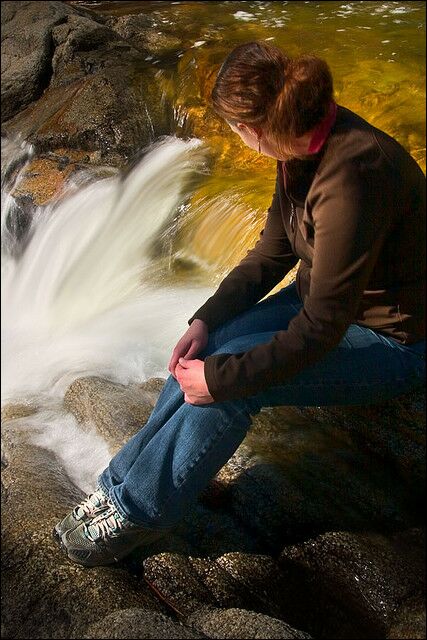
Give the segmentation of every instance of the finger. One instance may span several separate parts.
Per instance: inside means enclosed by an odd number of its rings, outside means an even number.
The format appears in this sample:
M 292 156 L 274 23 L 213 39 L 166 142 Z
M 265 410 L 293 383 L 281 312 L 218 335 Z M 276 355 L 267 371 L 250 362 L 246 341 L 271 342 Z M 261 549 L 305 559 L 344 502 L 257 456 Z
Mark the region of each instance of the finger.
M 184 370 L 180 366 L 179 364 L 178 364 L 175 369 L 175 375 L 177 380 L 179 384 L 182 384 L 183 381 L 182 376 Z
M 175 378 L 175 366 L 173 364 L 172 358 L 169 362 L 168 366 L 168 370 L 172 376 L 173 375 Z
M 178 364 L 184 369 L 189 369 L 191 366 L 191 361 L 188 360 L 183 357 L 181 357 L 180 359 L 179 357 Z
M 177 364 L 180 356 L 178 351 L 175 349 L 172 354 L 169 365 L 169 371 L 172 373 L 174 373 Z
M 184 357 L 185 359 L 189 360 L 199 353 L 200 348 L 200 344 L 199 342 L 194 340 L 191 344 L 191 345 Z

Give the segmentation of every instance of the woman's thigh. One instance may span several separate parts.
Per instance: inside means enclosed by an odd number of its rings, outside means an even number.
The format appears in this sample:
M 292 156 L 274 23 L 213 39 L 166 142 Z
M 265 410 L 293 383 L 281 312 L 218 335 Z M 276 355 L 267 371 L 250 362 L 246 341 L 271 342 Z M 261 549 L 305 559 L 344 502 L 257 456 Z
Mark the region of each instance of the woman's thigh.
M 352 324 L 339 345 L 325 356 L 321 361 L 307 368 L 282 384 L 270 387 L 249 399 L 252 411 L 257 412 L 262 407 L 282 405 L 313 406 L 370 404 L 384 401 L 422 385 L 425 378 L 425 362 L 420 353 L 405 347 L 395 341 L 366 328 Z M 218 349 L 215 353 L 239 353 L 249 350 L 258 344 L 268 343 L 276 333 L 270 331 L 237 337 Z
M 295 283 L 292 283 L 277 293 L 270 296 L 216 329 L 209 337 L 209 342 L 201 357 L 208 355 L 232 340 L 247 335 L 286 330 L 290 321 L 300 310 L 302 306 L 297 293 Z

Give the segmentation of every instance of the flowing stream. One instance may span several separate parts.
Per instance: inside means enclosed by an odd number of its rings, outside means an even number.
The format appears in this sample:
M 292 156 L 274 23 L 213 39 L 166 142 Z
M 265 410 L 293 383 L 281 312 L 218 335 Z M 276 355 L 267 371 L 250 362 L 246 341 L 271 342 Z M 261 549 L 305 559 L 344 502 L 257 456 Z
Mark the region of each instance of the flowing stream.
M 95 455 L 101 468 L 108 460 L 108 452 L 103 442 L 93 433 L 81 434 L 73 418 L 61 409 L 61 401 L 67 388 L 74 379 L 84 376 L 97 375 L 122 383 L 140 382 L 155 376 L 166 377 L 170 352 L 180 334 L 184 332 L 189 318 L 212 291 L 207 286 L 165 285 L 159 277 L 151 282 L 165 256 L 160 247 L 163 238 L 167 247 L 194 181 L 202 179 L 206 168 L 206 150 L 197 138 L 186 142 L 171 137 L 153 146 L 136 167 L 124 179 L 119 175 L 79 187 L 78 181 L 69 187 L 69 194 L 55 206 L 35 211 L 31 229 L 23 251 L 14 250 L 17 242 L 7 230 L 6 219 L 13 211 L 14 200 L 8 191 L 3 192 L 2 213 L 3 244 L 2 261 L 2 404 L 13 402 L 32 403 L 41 409 L 34 416 L 25 418 L 25 423 L 34 425 L 38 443 L 54 450 L 69 467 L 70 476 L 84 487 L 96 471 L 93 467 Z M 3 141 L 3 171 L 31 156 L 31 148 Z

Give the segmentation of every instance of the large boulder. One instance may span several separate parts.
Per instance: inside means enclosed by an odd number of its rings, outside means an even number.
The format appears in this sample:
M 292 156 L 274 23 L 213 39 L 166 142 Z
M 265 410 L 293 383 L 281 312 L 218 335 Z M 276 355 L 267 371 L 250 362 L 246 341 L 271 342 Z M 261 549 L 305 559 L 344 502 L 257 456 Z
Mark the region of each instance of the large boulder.
M 106 440 L 111 450 L 116 451 L 147 422 L 164 382 L 162 379 L 152 379 L 141 385 L 126 386 L 96 377 L 78 378 L 69 386 L 64 398 L 64 405 L 77 419 L 83 425 L 94 425 L 99 434 Z
M 315 420 L 286 406 L 264 410 L 254 418 L 251 430 L 241 445 L 200 496 L 201 503 L 215 513 L 227 513 L 246 533 L 241 550 L 250 548 L 250 540 L 262 542 L 263 548 L 276 553 L 285 545 L 324 532 L 339 529 L 357 530 L 368 528 L 391 532 L 420 524 L 419 511 L 422 500 L 421 491 L 410 492 L 406 483 L 396 472 L 393 462 L 382 459 L 380 451 L 375 454 L 360 443 L 357 437 L 341 426 Z M 123 386 L 100 378 L 82 378 L 73 382 L 65 396 L 65 405 L 83 425 L 93 425 L 108 444 L 111 451 L 117 451 L 148 419 L 163 383 L 160 379 L 140 385 Z M 236 549 L 225 531 L 221 536 L 217 530 L 217 540 L 223 552 Z M 193 512 L 183 523 L 187 537 L 192 538 L 190 521 L 204 522 L 203 511 L 195 517 Z M 213 550 L 212 544 L 195 526 L 194 544 Z
M 2 122 L 8 120 L 35 100 L 39 98 L 48 86 L 52 75 L 52 30 L 55 26 L 65 20 L 72 10 L 62 2 L 11 2 L 7 1 L 2 3 L 1 18 L 1 52 L 2 58 L 1 81 L 1 116 Z
M 2 107 L 3 119 L 2 134 L 9 137 L 21 136 L 35 146 L 36 152 L 56 151 L 59 147 L 98 153 L 93 161 L 122 168 L 142 149 L 159 136 L 170 133 L 173 119 L 171 107 L 165 99 L 155 77 L 155 71 L 149 67 L 142 53 L 123 40 L 118 33 L 107 26 L 104 19 L 91 12 L 78 10 L 60 2 L 6 2 L 4 14 L 4 39 L 2 45 L 7 64 L 2 69 Z M 27 55 L 29 46 L 35 62 L 31 65 Z M 24 32 L 24 45 L 20 43 Z M 31 76 L 32 82 L 25 80 Z

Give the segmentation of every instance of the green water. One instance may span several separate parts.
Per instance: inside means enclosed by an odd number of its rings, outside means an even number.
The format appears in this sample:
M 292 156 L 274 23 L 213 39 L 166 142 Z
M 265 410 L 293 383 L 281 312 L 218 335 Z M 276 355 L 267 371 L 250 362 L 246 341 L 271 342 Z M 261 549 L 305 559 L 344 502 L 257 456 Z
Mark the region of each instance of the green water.
M 279 46 L 291 57 L 309 52 L 325 59 L 333 72 L 336 102 L 353 110 L 400 141 L 410 152 L 425 172 L 425 4 L 421 2 L 209 2 L 158 2 L 113 2 L 85 3 L 88 7 L 109 15 L 121 15 L 140 12 L 152 14 L 160 32 L 180 38 L 182 44 L 167 56 L 154 56 L 147 62 L 158 69 L 157 79 L 175 106 L 176 114 L 184 114 L 192 121 L 192 132 L 207 143 L 214 159 L 212 174 L 195 196 L 182 225 L 176 248 L 182 257 L 197 258 L 206 267 L 212 267 L 214 277 L 217 281 L 241 258 L 256 239 L 265 219 L 275 181 L 275 161 L 258 155 L 246 147 L 209 108 L 209 96 L 218 68 L 229 51 L 238 44 L 253 40 L 265 40 Z

